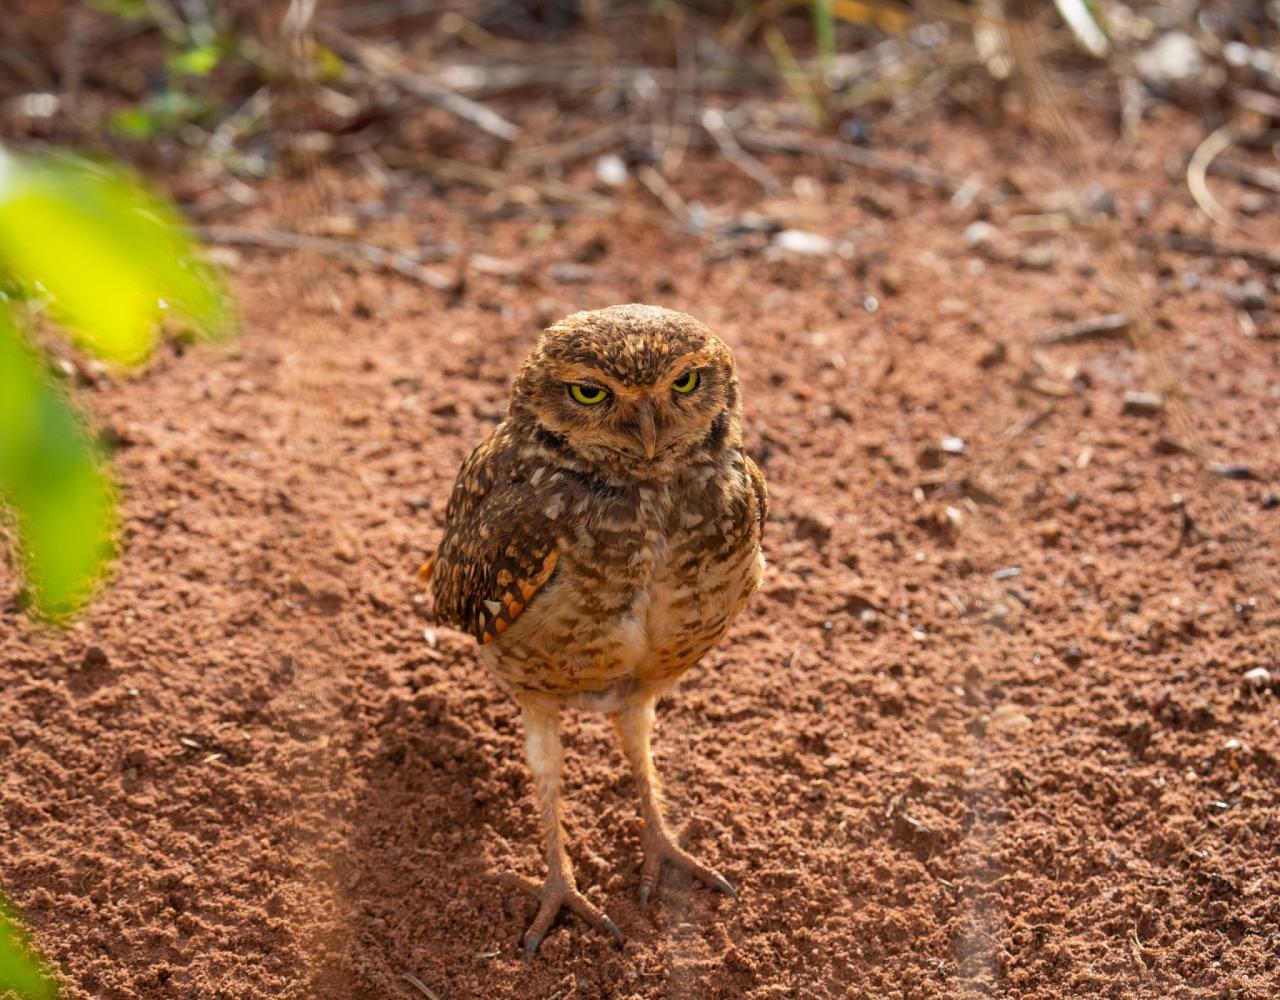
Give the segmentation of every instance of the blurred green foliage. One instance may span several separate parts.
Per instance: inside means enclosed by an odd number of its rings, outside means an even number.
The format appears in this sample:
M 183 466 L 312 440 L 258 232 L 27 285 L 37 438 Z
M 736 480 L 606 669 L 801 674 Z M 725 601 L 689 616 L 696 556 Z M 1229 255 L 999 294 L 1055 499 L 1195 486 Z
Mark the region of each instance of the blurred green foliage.
M 33 293 L 47 297 L 52 315 L 66 325 L 82 346 L 109 361 L 134 365 L 146 357 L 154 344 L 157 322 L 167 309 L 182 312 L 201 329 L 212 331 L 226 327 L 226 300 L 210 269 L 200 264 L 175 212 L 131 176 L 118 169 L 64 156 L 34 160 L 17 158 L 0 152 L 0 266 Z
M 182 313 L 198 332 L 215 335 L 229 326 L 228 302 L 214 272 L 199 260 L 174 210 L 121 169 L 68 157 L 21 158 L 0 150 L 0 274 L 22 296 L 41 303 L 86 350 L 107 361 L 130 365 L 145 360 L 154 345 L 159 321 L 165 314 Z M 12 510 L 18 531 L 21 560 L 37 613 L 49 620 L 60 620 L 85 603 L 110 554 L 113 533 L 112 492 L 98 453 L 67 397 L 53 383 L 20 332 L 12 308 L 0 308 L 0 501 Z
M 14 513 L 22 543 L 22 562 L 42 613 L 55 619 L 73 611 L 86 597 L 110 553 L 113 524 L 111 490 L 91 443 L 62 394 L 48 382 L 40 362 L 18 335 L 9 317 L 0 311 L 0 495 Z
M 79 415 L 19 328 L 23 302 L 35 304 L 63 323 L 82 348 L 107 361 L 129 365 L 140 363 L 152 351 L 162 317 L 181 313 L 197 334 L 214 335 L 229 329 L 229 303 L 214 272 L 199 259 L 174 210 L 122 169 L 64 156 L 33 158 L 17 157 L 0 147 L 0 288 L 0 387 L 0 501 L 13 512 L 21 562 L 37 614 L 58 622 L 85 604 L 111 556 L 115 520 L 113 491 L 102 460 Z M 53 981 L 34 961 L 16 920 L 0 901 L 0 990 L 40 1000 L 57 994 Z
M 28 947 L 25 934 L 5 904 L 0 899 L 0 993 L 12 992 L 30 1000 L 50 1000 L 58 994 L 54 980 L 40 966 Z

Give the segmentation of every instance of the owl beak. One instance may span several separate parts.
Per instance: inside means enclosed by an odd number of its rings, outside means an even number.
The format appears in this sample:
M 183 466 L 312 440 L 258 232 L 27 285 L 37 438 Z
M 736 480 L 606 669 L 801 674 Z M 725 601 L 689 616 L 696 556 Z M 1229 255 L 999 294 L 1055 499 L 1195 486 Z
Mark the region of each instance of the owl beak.
M 655 416 L 656 402 L 651 398 L 646 398 L 639 402 L 636 413 L 636 422 L 647 459 L 652 460 L 656 452 L 657 438 Z

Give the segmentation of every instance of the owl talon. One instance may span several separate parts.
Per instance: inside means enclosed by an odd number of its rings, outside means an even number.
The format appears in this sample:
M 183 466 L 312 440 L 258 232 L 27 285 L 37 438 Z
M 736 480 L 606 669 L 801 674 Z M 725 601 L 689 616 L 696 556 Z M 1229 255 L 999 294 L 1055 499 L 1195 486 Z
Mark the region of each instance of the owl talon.
M 739 900 L 738 893 L 729 881 L 712 868 L 699 861 L 673 841 L 668 833 L 664 832 L 645 838 L 645 861 L 642 871 L 639 898 L 641 909 L 645 909 L 654 890 L 658 885 L 664 864 L 670 864 L 718 891 L 733 898 L 735 902 Z
M 540 886 L 517 876 L 509 876 L 503 879 L 508 884 L 521 888 L 539 900 L 539 909 L 524 936 L 523 943 L 527 959 L 535 955 L 561 909 L 567 908 L 580 917 L 599 933 L 610 936 L 619 947 L 625 942 L 624 936 L 615 923 L 572 884 L 562 878 L 549 878 Z

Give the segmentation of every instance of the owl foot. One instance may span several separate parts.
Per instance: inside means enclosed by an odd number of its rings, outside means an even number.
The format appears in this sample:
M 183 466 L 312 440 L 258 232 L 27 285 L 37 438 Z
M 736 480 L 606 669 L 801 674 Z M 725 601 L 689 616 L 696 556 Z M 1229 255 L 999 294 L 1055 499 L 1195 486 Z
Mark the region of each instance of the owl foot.
M 664 864 L 670 864 L 737 901 L 739 897 L 731 883 L 715 870 L 699 861 L 674 842 L 667 830 L 660 829 L 651 834 L 647 830 L 643 838 L 645 859 L 642 869 L 639 900 L 642 909 L 646 907 L 652 893 L 659 881 Z
M 617 945 L 622 945 L 625 939 L 615 923 L 580 892 L 570 879 L 554 876 L 548 878 L 541 886 L 514 874 L 503 876 L 503 881 L 532 895 L 539 901 L 539 910 L 524 935 L 523 942 L 527 958 L 533 958 L 561 908 L 567 908 L 579 916 L 598 932 L 612 937 Z

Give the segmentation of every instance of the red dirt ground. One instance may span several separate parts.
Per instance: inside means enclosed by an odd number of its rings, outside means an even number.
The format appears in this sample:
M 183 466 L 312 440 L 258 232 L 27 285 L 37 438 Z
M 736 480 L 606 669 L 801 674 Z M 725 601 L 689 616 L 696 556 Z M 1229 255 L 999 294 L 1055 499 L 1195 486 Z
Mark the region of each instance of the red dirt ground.
M 1035 348 L 1043 330 L 1113 309 L 1082 246 L 1052 235 L 1047 271 L 970 251 L 962 234 L 975 215 L 933 195 L 802 160 L 769 161 L 791 186 L 769 203 L 720 159 L 690 152 L 678 178 L 682 194 L 717 211 L 748 208 L 849 244 L 827 258 L 718 250 L 706 237 L 682 234 L 633 180 L 620 196 L 631 210 L 617 219 L 511 211 L 462 186 L 419 187 L 358 226 L 372 242 L 439 240 L 526 266 L 513 278 L 474 265 L 456 297 L 309 255 L 241 251 L 231 271 L 245 319 L 241 339 L 213 347 L 168 346 L 143 375 L 81 387 L 94 419 L 109 431 L 124 496 L 126 550 L 97 606 L 66 634 L 38 630 L 19 614 L 11 575 L 0 620 L 0 880 L 66 981 L 66 998 L 414 998 L 413 975 L 443 1000 L 469 998 L 1274 997 L 1280 989 L 1276 691 L 1241 686 L 1250 667 L 1278 668 L 1275 599 L 1280 345 L 1273 311 L 1247 330 L 1213 281 L 1271 277 L 1242 264 L 1163 252 L 1138 255 L 1164 338 L 1214 460 L 1249 463 L 1257 480 L 1205 482 L 1175 446 L 1184 431 L 1173 419 L 1122 413 L 1125 390 L 1157 387 L 1148 360 L 1121 339 Z M 457 464 L 502 414 L 510 375 L 544 323 L 574 310 L 639 299 L 697 314 L 738 352 L 750 445 L 771 485 L 767 583 L 742 622 L 662 709 L 656 749 L 687 841 L 741 887 L 739 904 L 672 876 L 647 915 L 636 906 L 639 848 L 636 802 L 604 719 L 580 715 L 568 723 L 568 830 L 580 880 L 629 937 L 620 951 L 568 917 L 527 965 L 517 947 L 532 904 L 495 880 L 500 871 L 542 872 L 516 710 L 478 667 L 470 640 L 432 624 L 413 572 L 435 542 Z M 1199 225 L 1175 165 L 1199 134 L 1168 109 L 1144 125 L 1141 143 L 1105 177 L 1133 234 Z M 236 216 L 209 206 L 218 193 L 184 189 L 209 221 L 291 228 L 384 200 L 356 168 L 261 185 L 259 206 Z M 1039 183 L 1025 134 L 952 122 L 920 138 L 912 154 L 956 175 Z M 1280 226 L 1268 215 L 1238 217 L 1232 240 L 1275 247 Z M 991 214 L 1013 249 L 1019 242 L 1008 209 Z M 937 449 L 948 434 L 965 440 L 963 455 Z M 1184 508 L 1203 532 L 1179 533 Z

